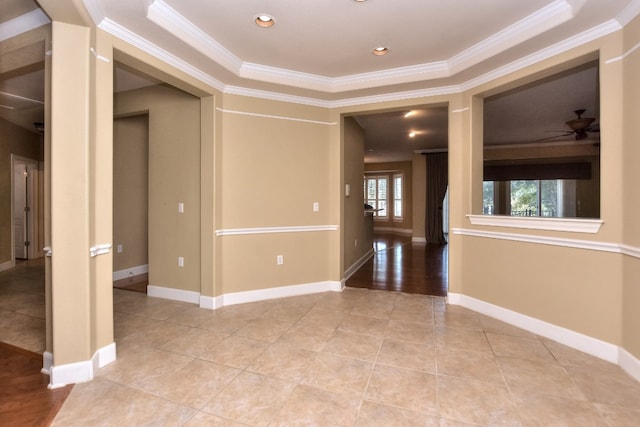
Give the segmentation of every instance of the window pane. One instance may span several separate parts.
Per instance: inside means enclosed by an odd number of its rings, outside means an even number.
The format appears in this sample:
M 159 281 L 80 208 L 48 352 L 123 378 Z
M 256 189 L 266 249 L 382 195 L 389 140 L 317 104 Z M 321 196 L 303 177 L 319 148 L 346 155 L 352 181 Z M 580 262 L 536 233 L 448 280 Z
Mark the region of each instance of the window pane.
M 542 180 L 540 183 L 541 199 L 540 197 L 541 207 L 541 216 L 546 217 L 556 217 L 558 213 L 558 186 L 562 184 L 561 180 Z
M 367 179 L 367 199 L 375 199 L 376 197 L 376 179 Z
M 538 216 L 538 182 L 535 180 L 515 180 L 511 182 L 511 216 Z
M 387 208 L 387 201 L 379 200 L 378 203 L 378 209 L 380 209 L 380 210 L 377 214 L 378 216 L 385 217 L 388 215 Z
M 394 190 L 394 197 L 397 201 L 402 199 L 402 177 L 400 176 L 396 176 L 394 180 L 395 187 Z
M 400 200 L 395 200 L 394 203 L 394 217 L 402 218 L 402 201 Z
M 495 211 L 494 204 L 494 181 L 483 181 L 483 214 L 493 215 Z
M 382 178 L 378 179 L 378 199 L 382 200 L 386 200 L 387 198 L 387 179 L 385 178 Z

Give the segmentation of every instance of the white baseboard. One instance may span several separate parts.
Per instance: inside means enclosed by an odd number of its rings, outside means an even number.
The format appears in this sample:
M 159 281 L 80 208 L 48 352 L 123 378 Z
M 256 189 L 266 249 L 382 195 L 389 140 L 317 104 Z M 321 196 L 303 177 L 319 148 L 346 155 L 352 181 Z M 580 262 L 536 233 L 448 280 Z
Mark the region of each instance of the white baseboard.
M 488 316 L 492 317 L 528 331 L 547 338 L 596 357 L 617 364 L 619 363 L 619 347 L 601 340 L 537 319 L 478 299 L 461 294 L 449 293 L 448 298 L 449 303 L 462 306 Z
M 222 295 L 223 306 L 280 298 L 332 291 L 339 292 L 343 290 L 341 282 L 327 281 L 319 282 L 296 285 L 285 286 L 258 290 L 241 292 L 226 294 Z
M 89 360 L 61 365 L 55 365 L 53 355 L 48 354 L 49 361 L 46 363 L 51 363 L 48 370 L 50 377 L 49 389 L 53 389 L 63 387 L 70 384 L 85 382 L 92 380 L 97 369 L 103 367 L 116 360 L 116 348 L 115 343 L 111 343 L 95 352 L 92 358 Z
M 112 280 L 115 281 L 120 280 L 139 275 L 143 274 L 148 273 L 149 269 L 148 264 L 137 266 L 113 272 Z
M 147 288 L 147 295 L 153 297 L 197 304 L 200 302 L 200 294 L 199 292 L 176 289 L 172 288 L 149 285 Z
M 623 348 L 620 348 L 619 352 L 619 356 L 618 365 L 624 370 L 631 376 L 638 381 L 640 381 L 640 360 Z
M 347 280 L 375 254 L 375 252 L 373 248 L 372 248 L 345 271 L 344 276 L 344 280 Z
M 225 306 L 259 301 L 318 293 L 330 291 L 337 292 L 341 292 L 344 288 L 344 283 L 335 281 L 325 281 L 323 282 L 317 282 L 298 285 L 294 285 L 250 291 L 239 292 L 226 294 L 216 297 L 200 296 L 200 308 L 216 309 Z
M 52 366 L 53 366 L 53 355 L 51 352 L 45 351 L 43 354 L 43 368 L 41 369 L 41 373 L 48 375 L 50 375 L 50 371 Z
M 15 267 L 15 261 L 11 260 L 12 261 L 7 261 L 3 263 L 0 263 L 0 271 L 8 270 L 9 269 Z
M 426 243 L 426 237 L 412 237 L 412 243 Z

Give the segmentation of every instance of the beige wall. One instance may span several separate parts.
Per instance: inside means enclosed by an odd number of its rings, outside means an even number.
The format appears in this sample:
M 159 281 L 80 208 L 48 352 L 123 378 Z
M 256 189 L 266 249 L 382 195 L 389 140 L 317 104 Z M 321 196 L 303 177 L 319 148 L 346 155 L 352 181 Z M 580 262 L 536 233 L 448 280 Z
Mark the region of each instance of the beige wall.
M 213 295 L 340 279 L 344 255 L 340 230 L 265 234 L 255 228 L 325 225 L 343 226 L 345 169 L 340 115 L 419 104 L 450 103 L 449 131 L 451 226 L 460 229 L 508 233 L 640 246 L 636 214 L 640 205 L 634 184 L 638 182 L 636 133 L 633 125 L 638 112 L 638 50 L 621 60 L 607 63 L 637 44 L 637 20 L 627 28 L 624 40 L 620 31 L 460 94 L 331 109 L 226 94 L 207 104 L 206 114 L 200 110 L 200 100 L 163 86 L 117 96 L 115 114 L 149 111 L 150 275 L 157 285 L 199 292 L 211 285 L 201 279 L 201 240 L 210 244 L 214 278 Z M 602 184 L 601 215 L 604 223 L 597 235 L 473 226 L 465 215 L 480 212 L 482 172 L 482 96 L 531 81 L 593 57 L 600 50 L 601 66 Z M 103 88 L 101 79 L 112 72 L 112 65 L 98 62 L 86 53 L 92 45 L 103 55 L 111 55 L 113 47 L 176 80 L 183 80 L 206 95 L 216 91 L 123 42 L 80 28 L 54 24 L 52 183 L 52 222 L 54 248 L 53 289 L 54 350 L 59 364 L 88 359 L 109 335 L 108 328 L 100 328 L 96 319 L 110 321 L 107 283 L 96 286 L 94 276 L 107 277 L 111 272 L 110 256 L 87 262 L 88 246 L 112 231 L 109 219 L 98 209 L 111 194 L 99 193 L 96 186 L 110 174 L 95 154 L 111 144 L 111 87 Z M 617 253 L 454 234 L 450 239 L 450 290 L 623 346 L 640 358 L 638 322 L 638 259 Z M 201 201 L 205 201 L 216 230 L 251 229 L 253 234 L 216 236 L 203 232 Z M 106 292 L 97 301 L 87 304 L 96 290 Z M 177 202 L 185 202 L 185 216 L 177 215 Z M 185 268 L 177 269 L 177 256 L 184 253 Z M 71 215 L 64 215 L 70 206 L 83 206 Z M 284 265 L 276 266 L 275 255 L 284 255 Z M 320 204 L 320 212 L 312 211 L 314 201 Z M 108 262 L 108 271 L 94 265 Z
M 3 119 L 0 119 L 0 163 L 0 264 L 11 261 L 12 257 L 12 251 L 11 244 L 12 240 L 11 219 L 12 215 L 11 211 L 12 201 L 12 175 L 11 154 L 39 161 L 43 160 L 42 141 L 40 135 L 25 129 Z
M 339 126 L 337 122 L 328 122 L 326 109 L 253 99 L 245 97 L 225 95 L 222 119 L 222 151 L 221 178 L 223 185 L 221 197 L 221 219 L 218 228 L 223 230 L 332 225 L 331 218 L 329 163 L 330 148 L 327 143 L 330 128 Z M 222 276 L 220 294 L 330 280 L 330 258 L 341 253 L 331 249 L 330 235 L 337 231 L 323 231 L 265 234 L 259 231 L 250 231 L 248 235 L 221 235 Z M 283 254 L 285 264 L 277 265 L 275 258 Z M 319 203 L 319 212 L 313 212 L 313 205 Z
M 114 112 L 116 116 L 148 111 L 149 130 L 148 155 L 149 180 L 148 197 L 148 241 L 149 285 L 200 292 L 200 99 L 174 88 L 160 85 L 116 94 L 114 104 Z M 178 202 L 184 203 L 184 213 L 178 213 Z M 184 257 L 184 267 L 178 267 L 179 256 Z
M 462 106 L 471 108 L 458 118 L 463 120 L 460 140 L 452 139 L 451 145 L 463 149 L 450 151 L 452 183 L 461 182 L 462 199 L 453 196 L 453 203 L 463 203 L 453 209 L 454 226 L 469 230 L 583 240 L 591 242 L 621 242 L 622 216 L 621 199 L 622 177 L 619 172 L 624 141 L 619 131 L 622 107 L 619 95 L 623 87 L 618 65 L 606 65 L 605 60 L 620 55 L 622 47 L 619 33 L 596 41 L 482 86 L 462 95 Z M 600 50 L 601 106 L 601 120 L 603 131 L 601 136 L 602 196 L 601 218 L 605 221 L 599 233 L 587 234 L 476 226 L 471 225 L 465 215 L 469 213 L 479 213 L 481 202 L 482 130 L 480 122 L 482 109 L 479 101 L 484 95 L 527 82 L 589 58 L 596 50 Z M 450 267 L 450 283 L 451 291 L 465 295 L 521 313 L 618 345 L 622 344 L 623 316 L 623 268 L 622 255 L 601 251 L 468 236 L 463 233 L 451 238 Z
M 387 176 L 389 185 L 389 215 L 388 219 L 382 219 L 374 218 L 374 229 L 385 231 L 394 231 L 399 232 L 412 233 L 413 219 L 413 179 L 412 162 L 408 161 L 406 162 L 374 163 L 365 164 L 365 174 L 379 176 Z M 393 202 L 394 196 L 393 176 L 399 173 L 403 175 L 404 209 L 403 217 L 401 221 L 394 220 L 393 216 Z
M 624 118 L 624 163 L 623 184 L 624 204 L 623 208 L 624 216 L 624 244 L 640 247 L 640 223 L 639 219 L 640 205 L 640 192 L 638 188 L 640 181 L 640 169 L 637 164 L 640 157 L 640 148 L 637 125 L 640 111 L 640 51 L 637 49 L 624 58 L 624 106 L 623 110 Z M 640 259 L 636 257 L 626 256 L 624 260 L 623 311 L 623 347 L 640 360 L 640 293 Z M 624 37 L 624 51 L 626 52 L 640 44 L 640 18 L 637 18 L 625 28 Z
M 345 273 L 373 249 L 373 222 L 370 214 L 364 214 L 363 205 L 364 207 L 363 180 L 365 167 L 364 162 L 364 131 L 352 117 L 346 117 L 343 122 L 344 142 L 344 184 L 350 186 L 350 196 L 344 195 L 344 217 L 343 221 L 344 235 L 343 264 Z
M 114 120 L 113 165 L 114 165 L 113 178 L 114 183 L 113 196 L 113 244 L 115 250 L 120 244 L 124 250 L 120 253 L 113 251 L 113 271 L 119 271 L 148 264 L 148 188 L 149 174 L 148 163 L 149 147 L 148 114 L 119 118 Z

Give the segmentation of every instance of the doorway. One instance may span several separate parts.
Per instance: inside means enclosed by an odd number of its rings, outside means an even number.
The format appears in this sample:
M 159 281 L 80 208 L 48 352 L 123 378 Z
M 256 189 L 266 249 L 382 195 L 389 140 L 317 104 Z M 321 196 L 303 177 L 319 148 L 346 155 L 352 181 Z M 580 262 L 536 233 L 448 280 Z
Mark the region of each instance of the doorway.
M 40 243 L 38 230 L 39 226 L 39 213 L 40 209 L 38 201 L 41 200 L 40 193 L 42 189 L 38 182 L 41 174 L 38 161 L 18 156 L 12 154 L 12 222 L 13 260 L 25 260 L 37 258 L 41 255 L 39 251 Z

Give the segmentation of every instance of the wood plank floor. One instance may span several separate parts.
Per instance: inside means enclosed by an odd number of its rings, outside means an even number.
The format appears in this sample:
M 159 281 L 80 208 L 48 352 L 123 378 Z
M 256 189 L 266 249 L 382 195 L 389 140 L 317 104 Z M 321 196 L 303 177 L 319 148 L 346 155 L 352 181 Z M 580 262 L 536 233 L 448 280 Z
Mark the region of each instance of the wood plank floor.
M 49 377 L 41 373 L 42 363 L 42 356 L 32 352 L 0 342 L 0 424 L 6 426 L 48 426 L 54 418 L 73 387 L 73 385 L 51 390 L 47 388 Z
M 346 286 L 382 290 L 439 296 L 446 296 L 448 287 L 448 245 L 435 245 L 420 243 L 412 243 L 410 236 L 387 234 L 376 234 L 374 238 L 374 256 L 346 281 Z

